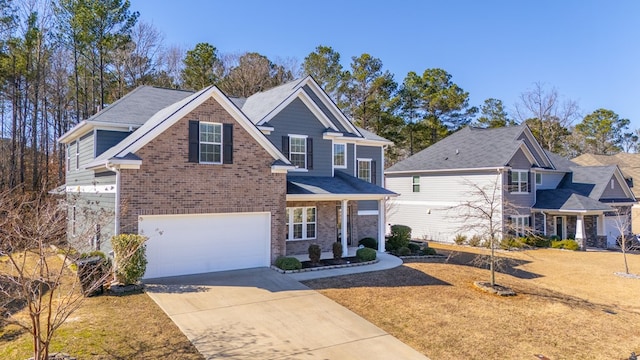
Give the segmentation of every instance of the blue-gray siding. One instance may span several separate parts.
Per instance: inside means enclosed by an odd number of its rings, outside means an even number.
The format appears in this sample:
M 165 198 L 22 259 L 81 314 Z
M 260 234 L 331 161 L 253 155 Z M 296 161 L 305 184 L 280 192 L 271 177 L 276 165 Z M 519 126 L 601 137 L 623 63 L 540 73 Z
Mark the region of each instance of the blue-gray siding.
M 312 99 L 315 103 L 322 111 L 336 126 L 341 132 L 348 132 L 344 127 L 332 113 L 319 98 L 309 87 L 308 85 L 305 85 L 303 89 Z

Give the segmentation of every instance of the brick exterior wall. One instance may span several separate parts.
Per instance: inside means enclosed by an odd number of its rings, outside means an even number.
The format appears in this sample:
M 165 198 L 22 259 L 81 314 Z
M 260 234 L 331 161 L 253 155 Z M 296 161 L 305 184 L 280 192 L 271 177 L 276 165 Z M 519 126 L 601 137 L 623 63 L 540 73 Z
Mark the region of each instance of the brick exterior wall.
M 357 232 L 354 234 L 356 242 L 366 237 L 370 237 L 379 241 L 378 236 L 378 215 L 364 215 L 362 216 L 356 216 L 358 226 L 357 227 Z
M 121 170 L 121 196 L 123 209 L 120 230 L 122 232 L 137 233 L 138 215 L 230 213 L 241 212 L 271 212 L 271 262 L 277 257 L 285 254 L 285 228 L 286 174 L 275 174 L 270 171 L 274 158 L 241 127 L 212 97 L 140 149 L 136 154 L 144 162 L 139 170 Z M 234 124 L 233 139 L 233 164 L 201 164 L 188 162 L 188 120 L 194 120 Z

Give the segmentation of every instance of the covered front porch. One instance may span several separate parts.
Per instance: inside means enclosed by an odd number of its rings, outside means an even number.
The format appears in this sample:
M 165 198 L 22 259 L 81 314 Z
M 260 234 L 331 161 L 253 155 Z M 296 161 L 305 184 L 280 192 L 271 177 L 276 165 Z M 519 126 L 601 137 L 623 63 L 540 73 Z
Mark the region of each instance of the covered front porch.
M 583 250 L 589 247 L 607 248 L 607 237 L 605 219 L 605 213 L 615 210 L 608 205 L 596 200 L 579 194 L 569 189 L 555 189 L 553 190 L 543 190 L 537 192 L 536 202 L 531 211 L 534 216 L 534 232 L 549 236 L 556 236 L 561 239 L 575 239 Z
M 333 243 L 340 242 L 342 246 L 342 256 L 348 256 L 350 247 L 357 248 L 359 240 L 368 236 L 377 240 L 379 251 L 384 251 L 384 242 L 386 229 L 385 222 L 386 198 L 397 194 L 378 186 L 342 173 L 336 173 L 335 177 L 287 176 L 286 217 L 286 255 L 307 255 L 309 245 L 316 244 L 320 246 L 323 252 L 332 252 Z

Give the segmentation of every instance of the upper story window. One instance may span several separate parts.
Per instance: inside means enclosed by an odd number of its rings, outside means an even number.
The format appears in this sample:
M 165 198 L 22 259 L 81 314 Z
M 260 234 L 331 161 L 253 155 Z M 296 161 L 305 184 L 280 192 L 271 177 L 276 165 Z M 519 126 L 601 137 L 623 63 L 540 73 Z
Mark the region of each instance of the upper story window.
M 301 169 L 306 169 L 307 148 L 306 143 L 307 138 L 300 136 L 289 136 L 290 144 L 290 151 L 289 158 L 292 164 L 296 166 Z
M 371 159 L 358 159 L 358 178 L 360 179 L 368 182 L 372 182 L 372 163 Z
M 542 175 L 541 173 L 537 173 L 535 174 L 536 178 L 536 185 L 541 185 L 542 183 Z
M 75 161 L 75 168 L 77 171 L 80 167 L 79 168 L 80 160 L 80 147 L 79 140 L 76 140 L 75 145 L 76 150 Z
M 194 163 L 217 164 L 233 164 L 233 124 L 224 124 L 208 122 L 202 122 L 190 119 L 188 133 L 188 161 Z
M 334 167 L 339 168 L 345 168 L 347 167 L 346 158 L 347 160 L 347 155 L 346 144 L 334 143 L 333 146 L 333 163 Z
M 414 193 L 420 192 L 420 176 L 413 176 L 412 179 L 412 189 Z
M 211 163 L 218 164 L 222 163 L 222 124 L 204 122 L 200 122 L 199 125 L 199 161 L 202 163 Z
M 512 170 L 510 178 L 510 187 L 509 191 L 513 193 L 525 193 L 529 192 L 529 172 L 525 170 Z

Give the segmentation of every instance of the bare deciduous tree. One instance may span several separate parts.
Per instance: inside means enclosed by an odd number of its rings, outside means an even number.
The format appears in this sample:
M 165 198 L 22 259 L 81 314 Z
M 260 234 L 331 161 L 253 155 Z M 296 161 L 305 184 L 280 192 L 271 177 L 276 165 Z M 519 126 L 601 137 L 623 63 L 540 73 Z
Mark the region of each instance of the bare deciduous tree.
M 10 191 L 0 193 L 0 260 L 0 305 L 1 321 L 13 324 L 32 334 L 34 359 L 43 360 L 48 358 L 49 346 L 55 333 L 82 304 L 85 295 L 97 289 L 108 279 L 112 277 L 111 272 L 102 265 L 87 269 L 82 280 L 70 270 L 69 265 L 77 247 L 88 244 L 94 238 L 96 226 L 107 221 L 108 217 L 103 211 L 86 211 L 82 217 L 84 226 L 76 228 L 76 239 L 82 243 L 72 244 L 65 241 L 67 209 L 71 205 L 66 200 L 56 199 L 41 193 L 35 194 L 21 194 Z M 18 311 L 24 307 L 25 311 Z
M 621 233 L 617 240 L 619 246 L 623 255 L 625 273 L 630 274 L 628 265 L 627 256 L 628 251 L 636 249 L 638 245 L 637 241 L 631 231 L 631 216 L 632 212 L 630 207 L 617 208 L 617 216 L 615 220 L 615 228 Z

